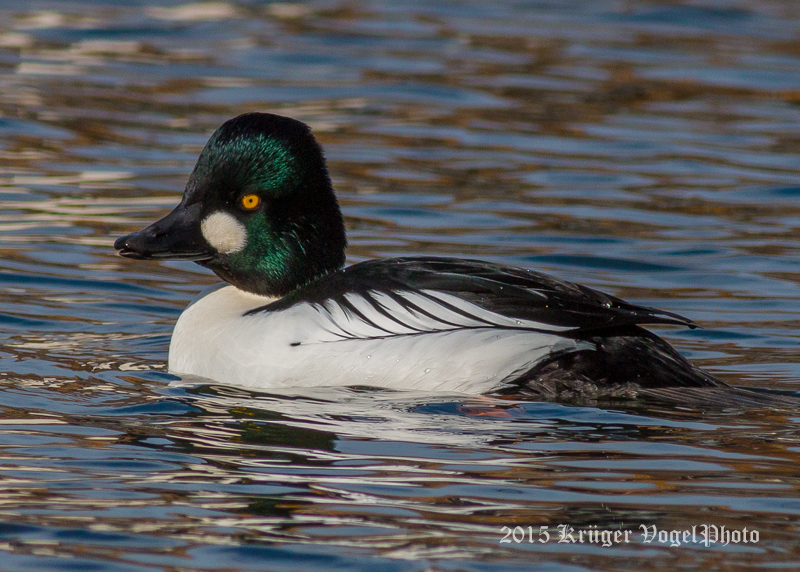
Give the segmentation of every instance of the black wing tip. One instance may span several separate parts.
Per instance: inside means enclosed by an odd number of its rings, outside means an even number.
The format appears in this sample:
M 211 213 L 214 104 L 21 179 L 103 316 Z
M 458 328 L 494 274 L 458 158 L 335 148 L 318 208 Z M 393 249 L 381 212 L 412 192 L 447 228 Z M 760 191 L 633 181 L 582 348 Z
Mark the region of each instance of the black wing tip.
M 676 313 L 652 308 L 643 308 L 653 313 L 652 314 L 654 321 L 650 322 L 645 319 L 640 323 L 644 325 L 649 324 L 664 324 L 677 325 L 687 327 L 692 330 L 701 329 L 701 326 L 692 320 Z

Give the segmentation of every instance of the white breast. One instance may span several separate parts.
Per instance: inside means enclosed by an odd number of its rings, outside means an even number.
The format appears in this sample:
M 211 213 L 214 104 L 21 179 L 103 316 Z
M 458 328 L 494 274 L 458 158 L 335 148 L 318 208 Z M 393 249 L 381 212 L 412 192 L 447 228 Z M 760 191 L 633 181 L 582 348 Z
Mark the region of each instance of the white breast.
M 245 315 L 248 311 L 268 304 L 275 299 L 248 294 L 229 285 L 203 294 L 185 310 L 177 322 L 170 345 L 169 368 L 173 373 L 198 375 L 223 383 L 259 389 L 295 387 L 368 385 L 387 388 L 480 393 L 500 388 L 517 374 L 526 371 L 553 351 L 591 348 L 591 344 L 564 338 L 555 334 L 521 328 L 482 327 L 478 324 L 461 325 L 450 319 L 448 324 L 434 328 L 420 320 L 420 315 L 406 312 L 398 323 L 386 320 L 379 322 L 373 312 L 368 323 L 334 305 L 297 304 L 283 310 Z M 348 297 L 363 315 L 368 309 L 355 298 Z M 399 305 L 392 308 L 392 316 L 403 310 Z M 471 304 L 475 311 L 486 312 Z

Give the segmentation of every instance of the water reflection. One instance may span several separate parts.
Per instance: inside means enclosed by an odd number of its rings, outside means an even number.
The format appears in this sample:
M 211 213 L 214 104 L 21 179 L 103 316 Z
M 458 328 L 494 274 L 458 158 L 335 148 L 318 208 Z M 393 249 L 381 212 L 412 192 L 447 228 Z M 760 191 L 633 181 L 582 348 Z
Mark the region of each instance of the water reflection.
M 360 547 L 392 561 L 417 558 L 470 559 L 494 554 L 500 526 L 518 524 L 552 527 L 565 522 L 578 527 L 618 528 L 624 523 L 655 524 L 660 528 L 708 521 L 708 510 L 723 511 L 715 521 L 735 528 L 747 525 L 753 510 L 771 514 L 779 520 L 800 510 L 795 497 L 797 424 L 784 415 L 762 412 L 742 420 L 739 414 L 700 415 L 661 412 L 660 416 L 483 398 L 469 398 L 339 389 L 315 397 L 254 394 L 231 388 L 179 384 L 155 394 L 143 387 L 135 399 L 118 397 L 61 415 L 50 412 L 13 419 L 14 409 L 5 403 L 0 468 L 4 485 L 17 491 L 6 499 L 20 523 L 32 523 L 6 532 L 20 538 L 40 536 L 43 527 L 84 524 L 92 533 L 59 532 L 52 543 L 59 555 L 88 545 L 95 556 L 103 554 L 102 544 L 115 541 L 125 546 L 126 557 L 160 547 L 166 556 L 187 558 L 181 546 L 282 545 L 329 545 L 339 555 Z M 613 556 L 636 558 L 643 546 L 638 544 L 614 548 Z M 16 395 L 31 413 L 35 383 Z M 573 548 L 550 546 L 556 560 L 575 557 Z M 669 548 L 647 549 L 651 558 L 668 558 Z M 579 547 L 589 560 L 603 553 L 591 547 Z M 531 547 L 509 546 L 505 556 L 513 562 L 515 552 Z M 52 385 L 40 384 L 40 393 L 54 392 Z M 771 549 L 767 544 L 754 551 L 755 556 Z

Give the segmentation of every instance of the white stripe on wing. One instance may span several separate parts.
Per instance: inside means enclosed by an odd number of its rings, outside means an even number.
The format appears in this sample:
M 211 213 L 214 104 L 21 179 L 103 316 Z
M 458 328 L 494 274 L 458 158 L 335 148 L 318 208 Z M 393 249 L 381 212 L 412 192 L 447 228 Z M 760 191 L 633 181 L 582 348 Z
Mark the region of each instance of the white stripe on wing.
M 400 291 L 385 293 L 373 290 L 364 295 L 351 292 L 344 295 L 342 300 L 329 299 L 321 304 L 303 303 L 312 306 L 324 317 L 327 331 L 342 339 L 368 339 L 465 329 L 490 328 L 533 330 L 545 332 L 556 332 L 572 329 L 531 320 L 517 319 L 489 311 L 456 296 L 432 290 L 423 290 L 418 292 Z

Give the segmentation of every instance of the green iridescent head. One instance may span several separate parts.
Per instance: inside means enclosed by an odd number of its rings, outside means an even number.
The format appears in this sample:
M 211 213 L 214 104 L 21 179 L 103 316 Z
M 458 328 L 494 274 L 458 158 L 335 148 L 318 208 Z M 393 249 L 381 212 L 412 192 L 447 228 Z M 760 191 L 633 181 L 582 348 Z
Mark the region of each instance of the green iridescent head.
M 140 259 L 174 259 L 193 260 L 211 269 L 224 280 L 244 290 L 261 295 L 280 296 L 328 272 L 341 268 L 344 264 L 346 241 L 342 216 L 332 188 L 321 149 L 304 123 L 288 118 L 264 113 L 249 113 L 227 121 L 212 136 L 203 150 L 186 186 L 182 201 L 169 215 L 139 232 L 119 239 L 115 244 L 123 256 Z

